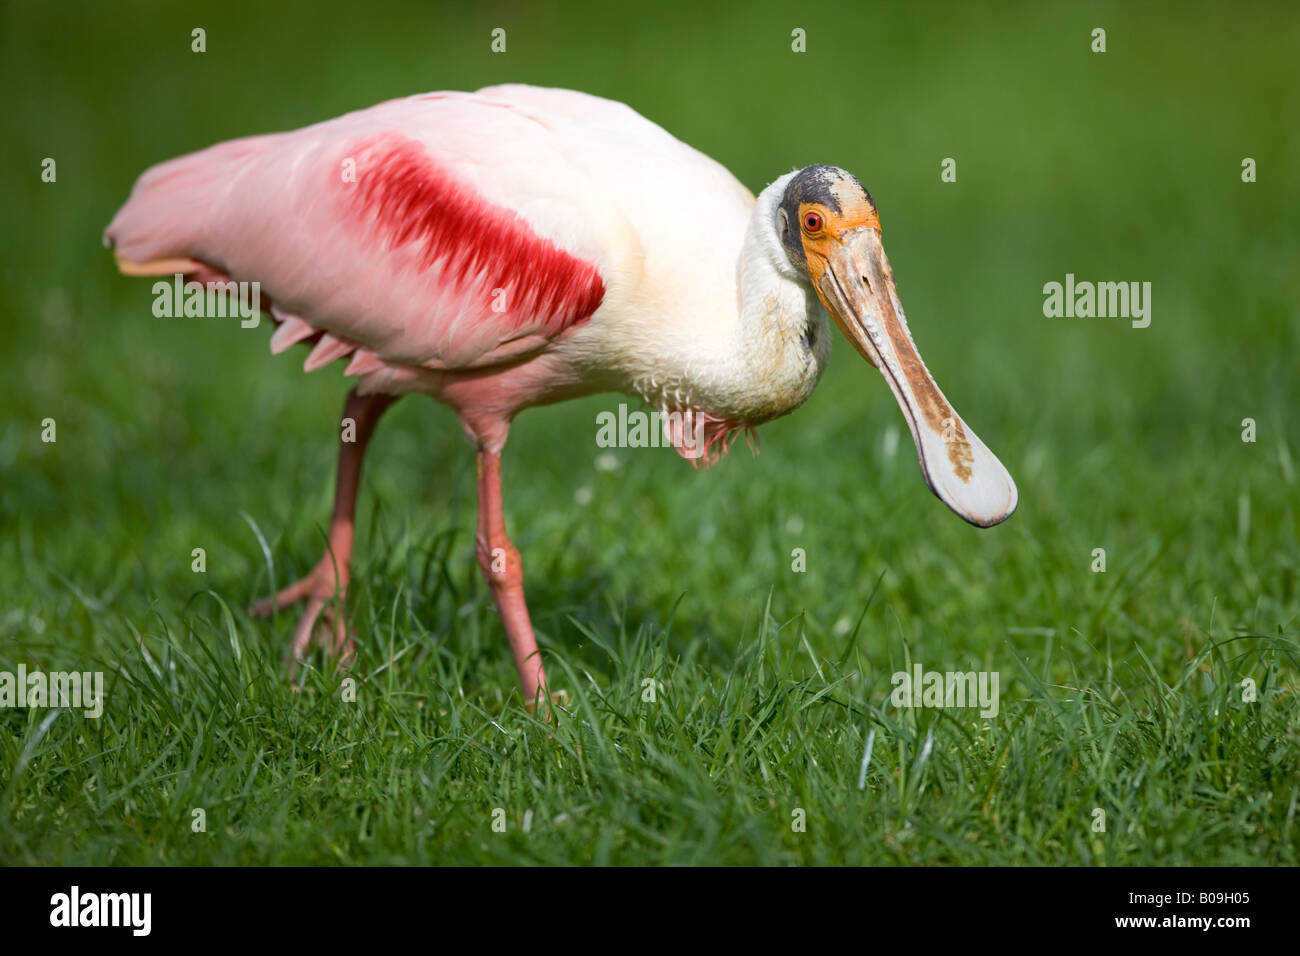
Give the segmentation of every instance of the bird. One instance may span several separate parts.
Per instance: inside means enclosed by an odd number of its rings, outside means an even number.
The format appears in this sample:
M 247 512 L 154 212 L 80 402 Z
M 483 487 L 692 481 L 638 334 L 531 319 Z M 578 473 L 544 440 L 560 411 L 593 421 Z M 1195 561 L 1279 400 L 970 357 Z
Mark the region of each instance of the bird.
M 183 276 L 186 283 L 253 283 L 274 324 L 272 354 L 305 342 L 307 373 L 346 358 L 345 376 L 355 380 L 344 402 L 343 419 L 355 425 L 351 440 L 341 440 L 326 551 L 307 576 L 250 607 L 255 617 L 304 603 L 287 655 L 300 663 L 316 641 L 346 662 L 356 649 L 343 609 L 353 552 L 355 508 L 365 452 L 381 416 L 401 396 L 422 393 L 453 408 L 475 452 L 478 507 L 475 552 L 514 657 L 524 703 L 531 711 L 558 696 L 547 677 L 525 600 L 521 556 L 507 535 L 500 460 L 513 422 L 522 410 L 591 394 L 621 392 L 660 412 L 668 442 L 695 465 L 715 463 L 738 434 L 795 410 L 809 397 L 828 363 L 833 324 L 886 381 L 911 432 L 925 483 L 953 512 L 977 527 L 995 526 L 1014 512 L 1019 497 L 1012 476 L 954 410 L 918 353 L 898 295 L 876 204 L 857 177 L 823 163 L 786 171 L 754 195 L 720 163 L 680 141 L 627 104 L 576 91 L 507 83 L 470 92 L 440 91 L 395 99 L 299 129 L 226 141 L 146 169 L 103 235 L 126 276 Z

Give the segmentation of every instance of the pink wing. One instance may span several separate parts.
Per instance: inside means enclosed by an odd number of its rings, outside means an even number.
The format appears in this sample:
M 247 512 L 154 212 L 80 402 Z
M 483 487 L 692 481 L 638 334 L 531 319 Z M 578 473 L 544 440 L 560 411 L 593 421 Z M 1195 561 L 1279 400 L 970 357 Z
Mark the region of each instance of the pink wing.
M 155 166 L 144 174 L 104 235 L 126 265 L 139 264 L 135 271 L 172 271 L 175 259 L 195 260 L 207 271 L 258 283 L 282 323 L 271 343 L 276 352 L 302 339 L 320 338 L 307 364 L 309 369 L 355 351 L 350 371 L 359 373 L 387 362 L 451 369 L 478 368 L 534 352 L 596 311 L 605 296 L 597 243 L 583 225 L 592 218 L 572 197 L 583 173 L 565 158 L 545 124 L 507 104 L 463 94 L 433 94 L 392 102 L 293 132 L 235 140 Z

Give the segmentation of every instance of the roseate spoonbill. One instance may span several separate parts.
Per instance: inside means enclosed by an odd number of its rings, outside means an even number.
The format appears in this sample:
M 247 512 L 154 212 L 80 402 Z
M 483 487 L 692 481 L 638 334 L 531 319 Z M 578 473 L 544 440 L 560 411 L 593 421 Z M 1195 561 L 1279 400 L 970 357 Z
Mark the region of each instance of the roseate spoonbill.
M 506 535 L 499 460 L 513 418 L 524 408 L 597 392 L 620 391 L 640 398 L 675 422 L 673 444 L 717 457 L 738 430 L 787 414 L 808 399 L 831 349 L 828 316 L 886 380 L 910 428 L 926 483 L 957 515 L 982 528 L 1007 519 L 1018 502 L 1012 477 L 952 408 L 927 370 L 910 334 L 882 242 L 876 205 L 856 178 L 836 166 L 816 165 L 780 176 L 755 198 L 727 170 L 622 104 L 577 92 L 506 84 L 471 93 L 441 92 L 395 100 L 299 130 L 229 141 L 146 170 L 104 234 L 124 274 L 256 281 L 278 327 L 269 341 L 274 354 L 300 342 L 313 343 L 305 371 L 348 356 L 347 375 L 357 377 L 343 414 L 356 422 L 355 441 L 342 443 L 326 554 L 305 578 L 253 606 L 256 615 L 306 601 L 290 650 L 300 661 L 320 620 L 335 653 L 353 649 L 339 605 L 349 580 L 355 505 L 364 452 L 381 414 L 400 395 L 423 392 L 453 407 L 477 450 L 477 555 L 512 649 L 526 701 L 535 704 L 548 685 L 525 603 L 520 556 Z

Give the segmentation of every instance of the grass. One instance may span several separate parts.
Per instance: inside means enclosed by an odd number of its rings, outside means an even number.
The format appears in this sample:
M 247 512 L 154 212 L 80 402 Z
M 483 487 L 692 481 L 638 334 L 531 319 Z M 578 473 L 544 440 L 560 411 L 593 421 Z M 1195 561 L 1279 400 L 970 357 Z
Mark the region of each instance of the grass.
M 109 692 L 101 719 L 45 709 L 0 708 L 0 862 L 34 864 L 250 863 L 1297 864 L 1300 781 L 1297 384 L 1295 135 L 1282 120 L 1300 109 L 1292 56 L 1300 36 L 1269 7 L 938 9 L 925 18 L 887 7 L 830 34 L 813 28 L 805 60 L 785 52 L 799 16 L 774 7 L 712 11 L 669 5 L 629 26 L 609 7 L 542 14 L 502 7 L 491 20 L 397 5 L 382 24 L 351 4 L 313 18 L 219 5 L 166 14 L 3 8 L 1 72 L 14 95 L 10 148 L 0 160 L 9 224 L 0 243 L 0 669 L 104 670 Z M 762 427 L 759 457 L 739 447 L 715 470 L 695 472 L 669 451 L 595 448 L 595 414 L 620 400 L 609 395 L 521 415 L 505 457 L 506 504 L 549 668 L 572 702 L 554 727 L 523 712 L 503 634 L 473 559 L 473 459 L 450 412 L 420 398 L 400 402 L 382 424 L 368 463 L 349 617 L 360 638 L 353 700 L 321 657 L 294 693 L 280 661 L 296 614 L 253 622 L 242 608 L 316 562 L 332 493 L 332 431 L 346 386 L 335 370 L 303 376 L 296 360 L 266 356 L 267 326 L 152 318 L 148 284 L 117 277 L 97 235 L 145 165 L 228 136 L 292 126 L 422 88 L 471 88 L 506 79 L 577 87 L 626 100 L 729 166 L 754 190 L 793 164 L 829 160 L 859 173 L 878 201 L 909 322 L 939 383 L 1019 482 L 1020 512 L 992 532 L 968 528 L 929 495 L 885 385 L 840 342 L 818 393 L 792 417 Z M 1043 318 L 1041 286 L 1064 276 L 1153 282 L 1153 325 Z M 998 672 L 1000 714 L 893 707 L 890 676 L 919 662 L 928 670 Z M 485 41 L 500 19 L 511 51 L 494 60 Z M 203 60 L 187 51 L 193 25 L 209 30 Z M 1088 53 L 1088 32 L 1106 24 L 1109 52 Z M 958 183 L 939 182 L 944 156 L 958 158 Z M 1259 182 L 1240 182 L 1241 157 L 1258 160 Z M 44 156 L 58 159 L 58 183 L 39 182 Z M 45 417 L 57 420 L 57 443 L 40 442 Z

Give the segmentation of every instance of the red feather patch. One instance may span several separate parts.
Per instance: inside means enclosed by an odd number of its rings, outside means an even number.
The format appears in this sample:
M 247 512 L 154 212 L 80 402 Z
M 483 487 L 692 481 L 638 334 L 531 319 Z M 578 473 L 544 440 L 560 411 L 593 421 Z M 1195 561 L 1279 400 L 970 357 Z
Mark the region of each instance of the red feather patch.
M 550 336 L 594 314 L 604 297 L 604 284 L 596 267 L 538 236 L 523 218 L 511 210 L 490 203 L 430 159 L 422 145 L 392 133 L 366 142 L 356 151 L 358 184 L 346 188 L 351 210 L 372 228 L 388 250 L 410 249 L 419 272 L 439 266 L 442 279 L 453 283 L 458 291 L 478 300 L 483 309 L 501 313 L 515 329 L 536 322 Z

